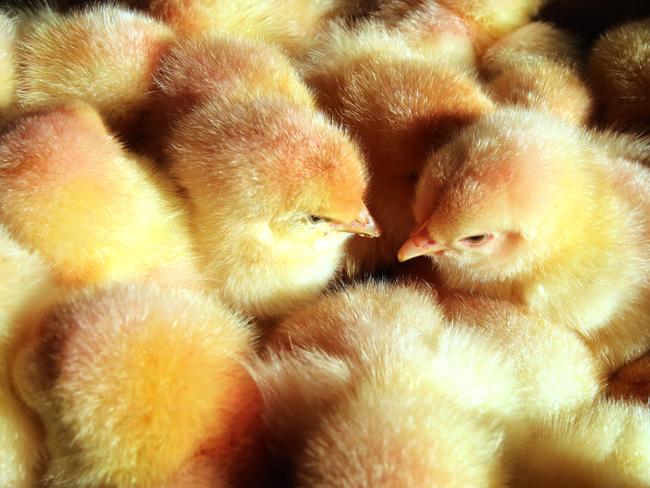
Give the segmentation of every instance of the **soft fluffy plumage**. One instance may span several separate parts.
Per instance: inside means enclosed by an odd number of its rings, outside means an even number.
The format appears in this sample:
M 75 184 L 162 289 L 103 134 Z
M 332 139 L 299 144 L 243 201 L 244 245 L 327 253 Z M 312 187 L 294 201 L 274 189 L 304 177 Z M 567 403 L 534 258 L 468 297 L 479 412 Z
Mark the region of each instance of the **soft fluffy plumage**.
M 108 133 L 98 114 L 88 105 L 77 102 L 28 114 L 13 121 L 0 137 L 0 218 L 14 238 L 25 247 L 39 252 L 52 267 L 57 280 L 62 284 L 75 286 L 112 280 L 147 276 L 187 283 L 197 281 L 192 245 L 184 215 L 180 212 L 173 188 L 152 167 L 149 161 L 129 153 Z
M 167 26 L 148 17 L 116 6 L 99 5 L 64 16 L 45 9 L 32 16 L 22 19 L 17 50 L 18 73 L 17 104 L 22 109 L 32 109 L 79 99 L 94 105 L 112 128 L 126 135 L 138 127 L 142 108 L 150 96 L 153 82 L 152 76 L 162 53 L 168 49 L 174 37 L 172 31 Z
M 15 87 L 16 82 L 15 75 L 15 52 L 16 30 L 16 22 L 15 18 L 5 13 L 0 11 L 0 118 L 4 117 L 5 113 L 10 106 L 14 99 Z
M 105 289 L 92 290 L 74 295 L 57 306 L 42 320 L 20 352 L 14 368 L 14 378 L 21 394 L 28 404 L 38 412 L 46 427 L 49 461 L 45 478 L 55 486 L 107 486 L 139 487 L 158 486 L 181 475 L 185 463 L 193 463 L 204 449 L 211 453 L 210 460 L 218 474 L 231 469 L 241 440 L 231 434 L 249 435 L 240 425 L 249 425 L 259 410 L 257 390 L 243 367 L 243 362 L 252 351 L 251 332 L 244 322 L 213 300 L 187 291 L 135 285 L 116 285 Z
M 617 144 L 606 146 L 598 138 L 579 129 L 538 113 L 509 109 L 485 117 L 431 157 L 419 183 L 413 211 L 418 224 L 400 252 L 401 260 L 426 253 L 436 261 L 441 282 L 449 287 L 512 301 L 543 315 L 552 322 L 579 331 L 610 369 L 642 354 L 650 345 L 647 324 L 649 314 L 650 228 L 648 224 L 650 172 L 637 163 L 615 155 Z
M 42 436 L 37 419 L 16 396 L 11 383 L 9 368 L 17 347 L 33 322 L 44 307 L 55 296 L 55 290 L 51 283 L 50 270 L 37 255 L 30 253 L 13 241 L 4 227 L 0 226 L 0 317 L 0 487 L 30 488 L 35 486 L 40 465 L 43 458 Z
M 369 23 L 352 30 L 344 27 L 334 28 L 312 53 L 304 74 L 307 80 L 315 89 L 322 107 L 339 120 L 357 137 L 368 158 L 370 178 L 368 207 L 382 230 L 382 235 L 378 240 L 353 239 L 348 246 L 347 271 L 352 275 L 375 272 L 394 264 L 396 252 L 413 225 L 409 209 L 417 177 L 429 151 L 448 140 L 458 129 L 470 123 L 492 108 L 492 103 L 484 93 L 472 72 L 457 65 L 441 55 L 414 47 L 407 38 L 376 23 Z
M 589 60 L 589 70 L 594 87 L 602 104 L 603 114 L 606 121 L 616 127 L 624 127 L 646 132 L 650 131 L 648 124 L 650 117 L 650 17 L 639 21 L 627 23 L 612 29 L 604 34 L 595 44 Z
M 196 241 L 206 273 L 226 302 L 256 316 L 273 316 L 285 314 L 315 297 L 336 273 L 346 239 L 353 233 L 376 235 L 378 231 L 363 202 L 366 185 L 366 174 L 361 153 L 345 133 L 310 106 L 307 91 L 288 64 L 281 61 L 280 54 L 264 56 L 271 48 L 262 46 L 259 55 L 255 43 L 226 39 L 205 44 L 193 52 L 198 56 L 219 48 L 222 54 L 210 57 L 210 62 L 218 62 L 220 70 L 228 79 L 222 86 L 208 82 L 213 69 L 200 70 L 188 85 L 175 81 L 175 75 L 184 68 L 177 57 L 164 64 L 167 75 L 160 83 L 165 97 L 178 104 L 178 96 L 203 100 L 177 119 L 164 146 L 167 166 L 189 197 Z M 275 80 L 285 80 L 275 88 Z

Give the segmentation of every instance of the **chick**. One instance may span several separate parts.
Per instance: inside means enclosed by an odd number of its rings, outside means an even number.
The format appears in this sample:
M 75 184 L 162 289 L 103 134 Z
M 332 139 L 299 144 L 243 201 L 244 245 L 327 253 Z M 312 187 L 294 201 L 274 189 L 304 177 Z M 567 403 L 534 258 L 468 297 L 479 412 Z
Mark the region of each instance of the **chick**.
M 500 486 L 504 477 L 500 460 L 503 434 L 502 420 L 519 412 L 518 396 L 509 363 L 483 335 L 456 328 L 443 328 L 441 313 L 430 290 L 379 283 L 366 283 L 329 294 L 313 305 L 286 319 L 271 333 L 265 356 L 272 366 L 267 366 L 266 379 L 258 382 L 269 411 L 266 415 L 271 437 L 279 453 L 290 456 L 296 468 L 297 486 L 437 486 Z M 376 439 L 378 431 L 382 436 L 382 442 Z
M 0 137 L 0 220 L 20 244 L 39 253 L 52 267 L 57 283 L 67 286 L 77 286 L 127 278 L 152 277 L 191 285 L 198 277 L 188 227 L 177 203 L 173 188 L 153 170 L 149 162 L 125 151 L 109 133 L 96 112 L 87 105 L 77 102 L 31 113 L 14 121 Z
M 648 120 L 650 120 L 650 18 L 638 21 L 626 23 L 607 32 L 595 43 L 589 61 L 589 72 L 601 104 L 605 121 L 615 126 L 621 126 L 648 133 Z
M 15 86 L 16 82 L 15 75 L 15 56 L 16 22 L 14 18 L 5 13 L 0 11 L 0 118 L 4 117 L 14 98 Z
M 243 364 L 252 351 L 252 333 L 246 323 L 212 299 L 181 289 L 166 289 L 151 285 L 118 284 L 102 289 L 92 289 L 74 294 L 53 308 L 37 326 L 19 353 L 13 368 L 13 378 L 22 397 L 39 415 L 45 426 L 49 462 L 43 480 L 51 486 L 101 486 L 146 487 L 173 485 L 189 466 L 201 465 L 201 476 L 214 473 L 218 483 L 237 461 L 238 445 L 248 433 L 241 425 L 252 426 L 259 411 L 259 394 Z M 210 452 L 209 462 L 203 453 Z
M 437 61 L 427 53 L 411 47 L 406 38 L 379 25 L 370 23 L 353 31 L 343 27 L 335 28 L 311 56 L 309 65 L 305 69 L 305 78 L 316 89 L 321 106 L 343 123 L 359 141 L 368 158 L 370 179 L 368 206 L 382 231 L 382 238 L 373 241 L 353 239 L 347 248 L 346 271 L 353 276 L 377 272 L 394 264 L 396 252 L 414 223 L 409 209 L 417 177 L 429 151 L 450 138 L 456 130 L 472 122 L 494 107 L 471 72 L 452 64 Z
M 650 486 L 650 415 L 647 406 L 624 402 L 600 401 L 593 406 L 588 407 L 570 416 L 558 416 L 537 431 L 526 448 L 521 451 L 520 457 L 514 467 L 513 486 L 572 488 L 592 487 L 597 488 L 634 488 Z
M 610 151 L 583 130 L 539 113 L 513 109 L 504 109 L 483 118 L 430 158 L 419 182 L 413 210 L 418 225 L 398 253 L 401 262 L 420 255 L 429 255 L 436 262 L 439 282 L 448 288 L 511 301 L 545 317 L 549 322 L 577 330 L 610 371 L 645 352 L 650 346 L 650 333 L 646 325 L 649 317 L 650 229 L 647 219 L 650 209 L 650 172 L 637 163 L 611 157 Z
M 210 32 L 235 35 L 277 45 L 293 56 L 302 56 L 313 40 L 326 26 L 328 20 L 338 16 L 354 13 L 357 3 L 349 0 L 266 0 L 262 1 L 248 0 L 244 2 L 235 0 L 135 0 L 156 18 L 165 21 L 184 37 L 192 37 Z
M 498 427 L 482 419 L 480 415 L 470 414 L 456 407 L 443 396 L 437 395 L 425 371 L 428 365 L 420 363 L 408 353 L 398 358 L 392 357 L 390 366 L 378 369 L 375 374 L 352 390 L 347 398 L 321 420 L 319 427 L 310 438 L 297 461 L 296 487 L 341 487 L 345 488 L 421 486 L 452 487 L 486 487 L 493 488 L 506 486 L 507 477 L 501 458 L 502 434 Z
M 46 9 L 22 20 L 16 57 L 19 68 L 17 75 L 17 104 L 19 108 L 29 110 L 79 99 L 91 104 L 102 114 L 109 126 L 123 135 L 129 135 L 139 127 L 142 110 L 151 96 L 154 72 L 161 56 L 175 39 L 170 28 L 144 15 L 111 5 L 97 5 L 65 16 Z
M 518 0 L 505 3 L 488 0 L 378 0 L 372 15 L 390 25 L 419 37 L 420 41 L 435 42 L 431 47 L 438 53 L 440 48 L 444 52 L 455 53 L 470 62 L 494 41 L 528 23 L 546 0 Z
M 259 91 L 281 95 L 296 105 L 309 109 L 315 109 L 315 103 L 312 95 L 286 56 L 276 48 L 257 41 L 241 39 L 229 36 L 205 35 L 190 40 L 181 39 L 161 58 L 159 67 L 154 74 L 155 85 L 149 105 L 146 123 L 148 134 L 143 140 L 146 152 L 155 155 L 162 161 L 165 157 L 164 150 L 170 130 L 177 120 L 214 96 L 237 93 L 243 96 L 254 96 Z
M 256 317 L 271 317 L 286 314 L 313 298 L 325 287 L 336 271 L 342 255 L 344 243 L 351 234 L 378 235 L 379 231 L 363 202 L 366 185 L 366 172 L 360 152 L 347 135 L 320 113 L 296 104 L 285 95 L 261 88 L 251 93 L 237 90 L 213 96 L 177 121 L 170 134 L 166 152 L 169 169 L 189 196 L 196 241 L 200 251 L 204 270 L 226 302 Z M 261 71 L 266 68 L 261 64 L 254 70 Z
M 15 348 L 41 307 L 51 299 L 54 293 L 49 274 L 49 270 L 39 257 L 25 250 L 12 240 L 5 228 L 0 225 L 0 276 L 4 276 L 0 283 L 0 486 L 6 487 L 27 488 L 35 486 L 40 462 L 42 461 L 42 435 L 37 421 L 15 395 L 9 377 L 9 368 Z
M 502 38 L 486 50 L 479 63 L 492 98 L 499 103 L 515 105 L 556 115 L 570 122 L 585 126 L 593 114 L 593 102 L 590 90 L 578 69 L 578 55 L 575 42 L 569 34 L 549 24 L 537 22 L 527 25 Z

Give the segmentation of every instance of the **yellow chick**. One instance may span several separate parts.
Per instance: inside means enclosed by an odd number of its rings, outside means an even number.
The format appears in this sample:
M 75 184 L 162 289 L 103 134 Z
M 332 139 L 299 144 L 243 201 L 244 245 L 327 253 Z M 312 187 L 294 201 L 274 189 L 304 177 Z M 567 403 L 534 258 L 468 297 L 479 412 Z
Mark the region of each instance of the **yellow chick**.
M 549 24 L 536 22 L 527 25 L 500 39 L 486 50 L 480 60 L 480 67 L 487 82 L 487 86 L 492 98 L 502 104 L 522 106 L 529 109 L 542 111 L 555 115 L 575 124 L 586 125 L 593 113 L 593 101 L 590 90 L 577 68 L 578 55 L 575 42 L 569 34 Z
M 204 477 L 212 473 L 220 483 L 238 460 L 239 448 L 248 432 L 241 425 L 254 426 L 259 410 L 259 393 L 243 364 L 252 352 L 252 333 L 247 324 L 213 299 L 181 289 L 166 289 L 151 285 L 118 284 L 102 289 L 92 289 L 74 294 L 53 308 L 37 326 L 19 352 L 13 368 L 13 378 L 22 397 L 39 415 L 45 427 L 49 460 L 43 481 L 54 487 L 108 486 L 135 487 L 183 486 L 179 479 L 192 480 L 189 466 L 202 470 L 192 475 Z
M 17 75 L 17 106 L 28 110 L 80 99 L 95 106 L 110 126 L 124 136 L 138 130 L 141 123 L 142 108 L 146 105 L 152 93 L 154 72 L 161 56 L 175 39 L 169 27 L 144 15 L 112 5 L 100 5 L 63 15 L 44 9 L 30 17 L 22 19 L 16 56 L 19 68 Z
M 315 102 L 311 93 L 289 61 L 277 48 L 257 41 L 225 36 L 205 35 L 192 39 L 181 39 L 161 58 L 159 67 L 154 74 L 154 90 L 147 112 L 146 129 L 148 136 L 142 138 L 146 151 L 165 161 L 164 149 L 171 128 L 180 117 L 188 113 L 214 96 L 238 93 L 244 96 L 253 96 L 260 91 L 281 95 L 297 105 L 310 109 L 315 109 Z
M 293 90 L 298 82 L 293 74 L 267 74 L 281 65 L 272 58 L 267 62 L 251 54 L 251 43 L 243 41 L 238 50 L 229 40 L 220 67 L 227 77 L 232 70 L 236 83 L 227 83 L 224 91 L 208 88 L 209 96 L 176 120 L 165 143 L 166 162 L 170 171 L 188 195 L 195 237 L 206 274 L 227 303 L 257 317 L 271 317 L 287 314 L 318 295 L 337 271 L 346 240 L 353 234 L 376 236 L 379 231 L 363 202 L 367 178 L 362 156 L 347 134 L 306 103 L 305 92 Z M 257 74 L 260 81 L 243 90 L 242 80 L 254 80 Z M 275 89 L 273 79 L 284 80 Z M 190 85 L 199 87 L 196 77 Z
M 0 11 L 0 119 L 4 117 L 11 104 L 13 103 L 16 83 L 15 68 L 15 52 L 16 30 L 16 22 L 15 18 L 5 13 Z
M 499 38 L 528 23 L 546 0 L 516 0 L 505 3 L 492 0 L 377 0 L 375 4 L 372 16 L 383 21 L 422 43 L 428 44 L 436 54 L 451 55 L 457 59 L 461 59 L 468 64 L 473 64 L 476 56 L 481 54 L 485 48 Z
M 67 287 L 130 278 L 147 277 L 189 284 L 197 280 L 197 272 L 187 223 L 179 208 L 172 186 L 159 175 L 148 161 L 126 152 L 108 132 L 97 113 L 87 105 L 79 102 L 31 113 L 13 121 L 0 137 L 0 220 L 19 243 L 27 248 L 38 252 L 53 269 L 56 280 Z
M 648 122 L 650 118 L 650 18 L 624 24 L 608 31 L 594 45 L 589 61 L 589 72 L 602 107 L 604 119 L 610 124 L 647 132 L 649 131 Z
M 555 417 L 536 431 L 513 465 L 513 486 L 540 488 L 556 487 L 561 488 L 634 488 L 650 486 L 650 414 L 647 405 L 601 400 L 593 406 L 589 406 L 574 414 Z
M 650 211 L 650 172 L 640 164 L 612 156 L 616 145 L 609 149 L 584 130 L 538 113 L 514 109 L 505 109 L 485 117 L 431 156 L 419 182 L 413 209 L 417 225 L 398 253 L 401 261 L 427 254 L 436 263 L 439 282 L 450 289 L 508 300 L 545 317 L 552 323 L 568 327 L 580 333 L 589 346 L 610 371 L 645 352 L 650 346 L 649 314 L 650 232 L 647 216 Z
M 446 141 L 460 128 L 472 122 L 494 107 L 471 72 L 412 47 L 406 38 L 375 23 L 369 23 L 355 30 L 339 27 L 333 30 L 312 54 L 304 76 L 316 90 L 321 106 L 344 124 L 359 141 L 368 158 L 370 181 L 368 193 L 368 208 L 382 230 L 382 237 L 372 241 L 355 238 L 349 243 L 346 262 L 347 272 L 353 276 L 377 272 L 394 264 L 396 252 L 414 224 L 409 210 L 419 172 L 430 150 Z
M 135 0 L 135 3 L 142 7 L 153 16 L 169 24 L 178 33 L 185 37 L 199 36 L 210 32 L 233 35 L 277 45 L 294 57 L 303 55 L 318 34 L 325 29 L 329 20 L 338 16 L 354 13 L 357 2 L 346 0 L 245 0 L 169 0 Z
M 518 414 L 519 398 L 509 362 L 482 334 L 454 327 L 443 327 L 441 314 L 430 289 L 381 283 L 366 283 L 329 294 L 311 306 L 284 320 L 271 334 L 267 344 L 267 367 L 258 383 L 265 401 L 265 414 L 272 441 L 280 454 L 291 457 L 298 486 L 502 486 L 504 475 L 501 462 L 503 419 Z M 379 431 L 384 441 L 377 441 Z
M 50 278 L 50 270 L 38 256 L 27 251 L 13 241 L 4 227 L 0 226 L 0 274 L 3 278 L 0 282 L 0 487 L 30 488 L 36 485 L 38 471 L 43 458 L 42 435 L 38 421 L 19 400 L 15 395 L 10 379 L 9 367 L 15 350 L 26 330 L 45 304 L 54 298 L 54 290 Z

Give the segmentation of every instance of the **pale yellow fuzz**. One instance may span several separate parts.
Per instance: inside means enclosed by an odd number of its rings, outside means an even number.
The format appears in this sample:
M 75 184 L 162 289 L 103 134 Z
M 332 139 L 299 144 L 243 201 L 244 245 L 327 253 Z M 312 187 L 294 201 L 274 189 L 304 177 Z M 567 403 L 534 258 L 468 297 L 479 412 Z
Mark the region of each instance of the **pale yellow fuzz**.
M 264 1 L 250 0 L 149 0 L 147 10 L 154 16 L 169 23 L 180 34 L 191 37 L 211 32 L 225 33 L 278 45 L 294 56 L 303 55 L 320 31 L 324 29 L 328 20 L 336 16 L 351 13 L 354 9 L 354 3 L 347 0 L 268 0 Z
M 650 18 L 627 23 L 608 30 L 595 44 L 588 62 L 589 73 L 603 110 L 604 120 L 614 127 L 623 127 L 647 133 L 650 116 Z
M 519 419 L 520 398 L 511 362 L 501 354 L 489 337 L 478 330 L 445 326 L 431 289 L 369 282 L 330 293 L 311 306 L 286 319 L 270 334 L 259 384 L 265 401 L 271 408 L 267 422 L 280 456 L 288 456 L 297 466 L 299 486 L 431 486 L 502 486 L 504 475 L 500 458 L 505 426 Z
M 430 151 L 453 137 L 456 131 L 493 109 L 493 104 L 487 96 L 472 71 L 436 55 L 412 47 L 406 36 L 375 23 L 367 23 L 357 29 L 335 28 L 312 53 L 309 64 L 304 68 L 305 79 L 316 89 L 320 104 L 355 135 L 367 155 L 370 175 L 368 206 L 382 230 L 382 236 L 373 240 L 353 238 L 347 248 L 346 271 L 353 276 L 376 273 L 395 264 L 397 251 L 414 224 L 410 209 L 418 175 Z
M 80 99 L 94 105 L 112 127 L 121 131 L 132 129 L 143 107 L 150 98 L 154 71 L 161 55 L 173 41 L 173 34 L 170 28 L 142 14 L 133 12 L 113 5 L 101 5 L 76 12 L 65 16 L 46 9 L 22 21 L 17 52 L 18 72 L 17 104 L 25 110 Z
M 514 486 L 537 488 L 555 487 L 560 488 L 636 488 L 650 486 L 650 413 L 646 405 L 609 401 L 599 401 L 594 406 L 590 406 L 573 415 L 558 416 L 537 430 L 536 434 L 520 453 L 514 472 Z
M 52 267 L 60 284 L 75 286 L 129 278 L 149 277 L 196 285 L 198 274 L 194 266 L 194 255 L 186 222 L 173 187 L 147 160 L 126 152 L 108 132 L 92 109 L 82 104 L 74 104 L 26 116 L 14 122 L 8 131 L 0 137 L 0 178 L 4 191 L 0 192 L 0 217 L 16 240 L 31 249 L 38 251 Z
M 31 323 L 26 315 L 33 314 L 53 295 L 49 269 L 39 257 L 26 251 L 10 238 L 4 227 L 0 226 L 0 317 L 0 486 L 15 488 L 32 488 L 36 483 L 40 464 L 43 459 L 43 440 L 37 419 L 16 396 L 11 384 L 9 367 L 17 346 Z
M 650 232 L 647 216 L 650 211 L 650 172 L 638 163 L 624 159 L 642 151 L 641 141 L 628 151 L 621 151 L 621 142 L 612 142 L 540 113 L 506 108 L 486 117 L 459 134 L 453 142 L 432 155 L 419 183 L 414 208 L 416 221 L 423 223 L 429 238 L 445 248 L 444 252 L 434 256 L 440 282 L 449 288 L 510 301 L 542 316 L 559 327 L 567 327 L 580 333 L 592 351 L 610 371 L 644 353 L 650 346 L 649 318 Z M 496 238 L 484 247 L 463 245 L 464 237 L 490 233 Z
M 376 375 L 350 392 L 349 397 L 321 419 L 319 427 L 311 437 L 297 461 L 297 487 L 329 487 L 356 488 L 369 487 L 396 488 L 416 486 L 496 488 L 505 486 L 507 476 L 501 463 L 501 435 L 498 429 L 459 409 L 432 393 L 431 386 L 420 368 L 427 366 L 414 363 L 399 374 L 390 374 L 387 379 L 382 369 L 376 370 Z M 413 361 L 407 357 L 406 362 Z
M 14 377 L 22 395 L 39 414 L 45 425 L 49 458 L 45 479 L 56 487 L 158 487 L 183 477 L 183 468 L 199 461 L 200 450 L 208 442 L 229 445 L 231 431 L 239 420 L 247 417 L 255 402 L 239 393 L 248 389 L 252 379 L 245 374 L 242 363 L 252 351 L 251 332 L 245 323 L 212 299 L 185 290 L 136 285 L 117 285 L 105 289 L 91 290 L 74 295 L 53 309 L 21 352 L 14 368 Z M 217 451 L 215 456 L 201 461 L 203 476 L 213 473 L 217 482 L 233 460 L 231 451 Z
M 206 274 L 227 303 L 256 316 L 284 315 L 315 298 L 325 287 L 336 271 L 343 252 L 343 244 L 350 234 L 333 231 L 327 225 L 309 224 L 308 214 L 323 215 L 334 221 L 349 222 L 360 212 L 365 185 L 365 173 L 359 152 L 344 132 L 333 125 L 322 115 L 295 105 L 282 97 L 261 93 L 254 97 L 228 93 L 211 99 L 179 121 L 170 138 L 168 156 L 171 171 L 190 198 L 194 234 Z
M 531 23 L 502 38 L 488 49 L 483 55 L 480 61 L 480 68 L 488 79 L 488 89 L 493 99 L 505 105 L 514 105 L 545 112 L 579 125 L 586 125 L 593 113 L 593 102 L 590 89 L 582 78 L 576 66 L 578 58 L 576 43 L 569 34 L 548 24 L 538 23 Z
M 10 106 L 14 99 L 16 82 L 15 77 L 15 52 L 16 30 L 16 19 L 5 13 L 0 11 L 0 120 L 5 117 L 5 113 Z

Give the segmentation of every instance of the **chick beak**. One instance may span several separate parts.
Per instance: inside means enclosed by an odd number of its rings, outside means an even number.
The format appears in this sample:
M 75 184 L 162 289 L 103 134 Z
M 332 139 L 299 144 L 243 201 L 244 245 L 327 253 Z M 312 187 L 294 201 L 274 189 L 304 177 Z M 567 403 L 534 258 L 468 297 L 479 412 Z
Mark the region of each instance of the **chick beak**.
M 361 236 L 375 238 L 381 236 L 381 230 L 365 206 L 354 220 L 348 223 L 337 224 L 335 228 L 337 231 L 357 234 Z
M 398 258 L 399 262 L 404 262 L 413 258 L 424 255 L 442 251 L 446 249 L 444 245 L 436 242 L 430 237 L 427 226 L 426 222 L 417 229 L 401 247 L 398 252 Z

